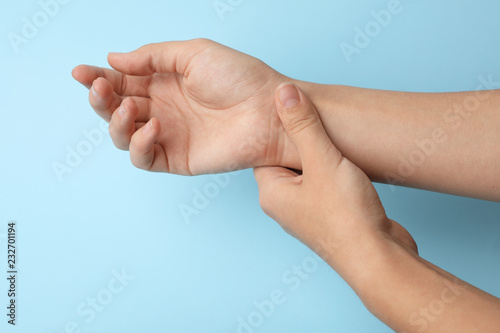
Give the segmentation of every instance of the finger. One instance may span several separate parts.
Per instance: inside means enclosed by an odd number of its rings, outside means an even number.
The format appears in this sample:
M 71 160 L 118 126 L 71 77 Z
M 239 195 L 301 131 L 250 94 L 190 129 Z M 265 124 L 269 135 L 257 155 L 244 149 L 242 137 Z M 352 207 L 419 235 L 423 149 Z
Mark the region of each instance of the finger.
M 131 98 L 126 98 L 122 103 L 118 109 L 113 114 L 110 123 L 109 128 L 109 132 L 113 142 L 118 149 L 125 150 L 129 150 L 130 143 L 132 136 L 136 130 L 136 126 L 135 122 L 138 112 L 138 107 L 136 102 Z
M 140 75 L 144 76 L 156 73 L 177 73 L 184 74 L 191 59 L 202 51 L 215 43 L 211 41 L 203 39 L 193 39 L 195 40 L 157 43 L 150 44 L 143 46 L 136 50 L 128 53 L 110 53 L 108 56 L 108 62 L 113 68 L 120 72 L 131 75 Z
M 161 126 L 157 118 L 152 118 L 149 122 L 135 132 L 132 136 L 130 144 L 130 157 L 132 164 L 138 168 L 150 171 L 168 171 L 168 167 L 167 158 L 163 149 L 159 144 L 154 144 L 161 130 Z
M 109 82 L 102 78 L 98 78 L 92 86 L 89 92 L 89 101 L 91 106 L 100 117 L 109 122 L 110 121 L 115 110 L 117 110 L 124 100 L 124 97 L 120 96 L 113 92 Z M 147 122 L 150 118 L 151 99 L 146 97 L 126 97 L 129 99 L 133 99 L 137 105 L 138 109 L 137 117 L 136 121 L 140 121 Z
M 109 82 L 103 78 L 97 78 L 93 83 L 89 91 L 89 102 L 91 106 L 98 115 L 109 123 L 112 113 L 119 107 L 122 102 L 123 98 L 117 95 L 113 90 L 113 88 Z
M 75 79 L 76 80 L 89 89 L 95 80 L 101 77 L 109 81 L 112 85 L 113 89 L 118 95 L 129 96 L 137 96 L 148 97 L 149 95 L 148 90 L 151 78 L 152 77 L 129 76 L 114 70 L 94 66 L 84 65 L 79 65 L 73 69 L 72 74 Z
M 300 175 L 294 171 L 283 167 L 255 167 L 254 170 L 254 176 L 259 187 L 259 190 L 274 186 L 277 184 L 282 185 L 284 180 L 288 180 L 289 178 L 293 178 L 300 177 Z
M 302 181 L 302 176 L 291 170 L 281 167 L 256 167 L 254 170 L 254 174 L 257 184 L 258 184 L 260 205 L 266 214 L 274 218 L 283 215 L 282 213 L 275 210 L 280 207 L 289 207 L 285 204 L 283 204 L 287 199 L 287 197 L 294 196 L 294 185 L 299 185 Z
M 335 147 L 328 136 L 323 126 L 318 113 L 315 108 L 307 97 L 298 87 L 291 83 L 286 83 L 279 86 L 276 93 L 275 101 L 278 113 L 287 134 L 296 147 L 300 156 L 304 173 L 309 169 L 328 168 L 336 168 L 343 158 L 341 153 Z

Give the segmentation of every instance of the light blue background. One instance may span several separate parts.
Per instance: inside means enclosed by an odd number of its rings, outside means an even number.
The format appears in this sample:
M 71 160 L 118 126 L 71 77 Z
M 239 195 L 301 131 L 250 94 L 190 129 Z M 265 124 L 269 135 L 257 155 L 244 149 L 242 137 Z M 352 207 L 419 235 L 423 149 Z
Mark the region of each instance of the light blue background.
M 255 56 L 289 77 L 317 82 L 409 91 L 452 91 L 476 89 L 480 75 L 500 79 L 499 2 L 494 0 L 472 1 L 401 0 L 404 10 L 349 63 L 338 46 L 342 42 L 352 43 L 355 28 L 371 21 L 370 11 L 386 8 L 388 1 L 295 1 L 233 0 L 234 8 L 220 19 L 211 0 L 171 1 L 70 1 L 31 39 L 15 53 L 7 37 L 9 32 L 20 34 L 24 16 L 29 19 L 41 9 L 37 1 L 3 1 L 0 19 L 2 129 L 0 139 L 2 161 L 0 176 L 0 271 L 6 271 L 5 236 L 8 220 L 18 222 L 19 269 L 18 326 L 6 325 L 5 310 L 1 310 L 1 332 L 64 332 L 67 322 L 75 321 L 83 332 L 236 332 L 238 317 L 246 318 L 255 310 L 254 301 L 267 300 L 274 289 L 282 290 L 287 300 L 253 332 L 391 332 L 371 314 L 338 275 L 322 263 L 293 291 L 282 276 L 313 253 L 286 234 L 260 211 L 255 183 L 249 170 L 230 176 L 230 183 L 187 225 L 179 212 L 180 204 L 191 204 L 195 191 L 214 181 L 209 175 L 191 178 L 143 172 L 132 167 L 127 154 L 114 148 L 108 136 L 60 183 L 51 166 L 54 161 L 64 163 L 67 145 L 74 148 L 85 139 L 81 131 L 99 128 L 100 121 L 87 103 L 87 91 L 70 77 L 71 68 L 81 63 L 106 66 L 106 54 L 111 51 L 128 51 L 150 42 L 207 37 Z M 422 256 L 461 278 L 500 297 L 500 204 L 409 189 L 376 185 L 389 216 L 403 224 L 416 239 Z M 107 288 L 114 271 L 124 270 L 135 278 L 92 320 L 77 314 L 78 307 Z M 0 284 L 0 308 L 5 309 L 7 285 L 4 278 Z

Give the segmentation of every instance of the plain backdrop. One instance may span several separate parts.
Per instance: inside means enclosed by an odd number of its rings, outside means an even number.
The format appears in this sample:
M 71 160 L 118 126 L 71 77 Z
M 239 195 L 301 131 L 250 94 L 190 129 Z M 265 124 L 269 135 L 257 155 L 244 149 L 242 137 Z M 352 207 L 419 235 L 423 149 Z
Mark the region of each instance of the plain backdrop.
M 71 68 L 82 63 L 105 66 L 108 51 L 130 51 L 146 43 L 206 37 L 260 58 L 286 76 L 309 81 L 405 91 L 456 91 L 476 89 L 482 77 L 500 81 L 500 46 L 498 42 L 500 2 L 494 0 L 462 1 L 400 0 L 400 11 L 381 23 L 373 24 L 377 13 L 391 5 L 391 0 L 327 1 L 202 0 L 176 1 L 63 1 L 56 6 L 50 0 L 3 1 L 0 13 L 1 114 L 0 149 L 0 272 L 7 272 L 6 247 L 7 222 L 17 221 L 18 269 L 17 326 L 7 325 L 7 281 L 0 282 L 0 326 L 2 332 L 217 332 L 221 333 L 312 332 L 388 332 L 392 331 L 370 314 L 342 279 L 303 245 L 289 236 L 260 210 L 256 185 L 250 170 L 215 178 L 209 176 L 185 177 L 141 171 L 132 167 L 127 153 L 114 148 L 99 119 L 88 104 L 87 90 L 71 78 Z M 379 184 L 375 185 L 390 217 L 404 225 L 415 238 L 423 257 L 488 292 L 500 297 L 500 204 Z M 357 31 L 369 27 L 370 41 L 350 57 L 345 57 L 340 45 L 355 45 Z M 197 194 L 208 191 L 210 197 L 188 221 L 182 216 L 180 207 L 192 206 Z M 273 294 L 281 301 L 269 306 Z

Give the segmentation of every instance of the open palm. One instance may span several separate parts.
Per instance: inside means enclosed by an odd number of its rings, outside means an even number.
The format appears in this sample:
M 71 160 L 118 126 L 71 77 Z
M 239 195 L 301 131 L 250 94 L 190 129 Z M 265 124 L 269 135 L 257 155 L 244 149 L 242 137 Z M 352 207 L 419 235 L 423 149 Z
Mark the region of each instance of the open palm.
M 288 79 L 259 60 L 209 40 L 199 39 L 190 41 L 150 44 L 130 53 L 108 55 L 108 61 L 115 70 L 82 65 L 74 69 L 73 77 L 92 90 L 89 94 L 90 103 L 99 115 L 110 122 L 110 133 L 116 147 L 130 151 L 132 163 L 142 169 L 188 175 L 221 172 L 264 165 L 276 165 L 282 161 L 286 148 L 290 146 L 274 106 L 274 92 L 277 86 Z

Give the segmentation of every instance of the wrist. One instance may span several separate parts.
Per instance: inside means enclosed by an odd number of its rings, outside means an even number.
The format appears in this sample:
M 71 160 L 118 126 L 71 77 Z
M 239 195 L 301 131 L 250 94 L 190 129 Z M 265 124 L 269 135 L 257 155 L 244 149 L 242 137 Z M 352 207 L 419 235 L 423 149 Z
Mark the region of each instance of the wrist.
M 391 253 L 398 250 L 394 247 L 399 245 L 385 231 L 378 233 L 368 233 L 364 234 L 358 233 L 350 237 L 346 237 L 342 240 L 337 239 L 328 243 L 329 247 L 322 246 L 323 253 L 319 253 L 323 258 L 353 289 L 359 295 L 364 294 L 365 286 L 369 285 L 373 278 L 372 273 L 377 270 Z
M 276 88 L 281 84 L 287 82 L 292 82 L 304 92 L 316 109 L 329 136 L 332 137 L 329 133 L 328 126 L 331 122 L 330 120 L 340 108 L 336 96 L 336 86 L 332 85 L 319 84 L 305 81 L 297 80 L 281 75 L 277 83 Z M 274 164 L 298 170 L 302 168 L 299 155 L 295 147 L 287 136 L 281 124 L 274 106 L 271 111 L 273 116 L 277 120 L 280 126 L 276 128 L 277 138 L 277 162 Z
M 419 266 L 421 260 L 416 251 L 397 235 L 395 235 L 391 227 L 385 230 L 369 231 L 363 233 L 359 232 L 354 235 L 340 239 L 336 238 L 332 235 L 326 235 L 317 242 L 314 249 L 352 288 L 364 302 L 370 300 L 373 295 L 373 291 L 374 285 L 378 283 L 383 284 L 387 279 L 387 275 L 395 272 L 402 263 L 417 263 Z
M 326 130 L 327 126 L 332 119 L 337 116 L 340 111 L 347 109 L 342 95 L 338 85 L 322 84 L 298 80 L 294 80 L 295 84 L 300 87 L 309 98 L 316 109 Z
M 273 81 L 271 90 L 272 92 L 272 105 L 270 109 L 269 120 L 271 127 L 270 136 L 269 140 L 270 144 L 264 158 L 264 163 L 261 163 L 260 166 L 279 166 L 299 170 L 302 168 L 299 154 L 295 146 L 287 135 L 278 114 L 275 103 L 275 93 L 279 86 L 285 83 L 292 83 L 297 84 L 298 81 L 284 75 L 278 73 Z
M 399 241 L 389 234 L 384 232 L 380 236 L 377 241 L 373 243 L 369 250 L 370 252 L 366 254 L 365 260 L 359 263 L 357 268 L 360 274 L 351 276 L 352 284 L 353 288 L 363 302 L 370 309 L 374 299 L 378 298 L 378 293 L 391 287 L 391 279 L 398 275 L 402 271 L 404 266 L 408 267 L 416 265 L 424 268 L 420 261 L 420 257 L 414 252 L 410 250 Z

